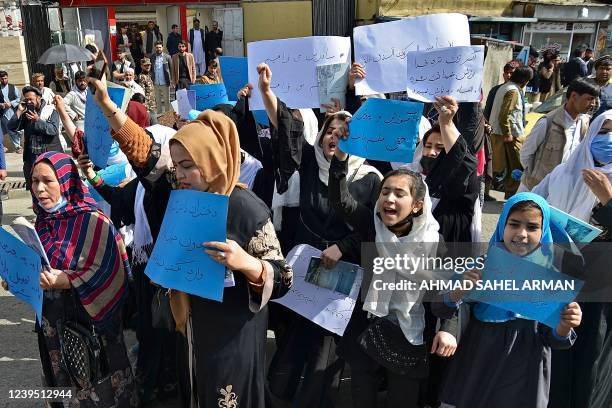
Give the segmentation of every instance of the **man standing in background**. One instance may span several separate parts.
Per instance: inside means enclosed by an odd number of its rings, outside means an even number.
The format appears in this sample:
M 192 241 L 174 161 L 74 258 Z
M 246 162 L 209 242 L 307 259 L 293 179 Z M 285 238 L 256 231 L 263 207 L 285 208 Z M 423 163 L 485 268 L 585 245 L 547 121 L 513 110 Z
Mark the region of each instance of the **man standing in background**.
M 185 42 L 181 41 L 178 46 L 180 52 L 172 57 L 172 78 L 173 84 L 176 90 L 185 89 L 189 88 L 193 84 L 195 83 L 196 77 L 196 67 L 194 57 L 191 53 L 186 52 L 187 46 Z
M 173 24 L 171 33 L 168 35 L 166 48 L 170 56 L 179 53 L 178 46 L 179 42 L 182 41 L 182 37 L 180 33 L 180 29 L 177 24 Z
M 87 74 L 83 71 L 78 71 L 75 75 L 75 82 L 76 84 L 68 94 L 63 98 L 66 112 L 72 120 L 77 128 L 84 130 L 84 123 L 86 100 L 88 91 L 87 82 Z
M 171 79 L 172 65 L 171 57 L 163 51 L 163 42 L 157 42 L 155 46 L 155 52 L 151 57 L 152 70 L 151 71 L 151 77 L 153 82 L 155 93 L 155 97 L 157 108 L 156 112 L 159 114 L 171 110 L 169 98 L 169 88 Z
M 0 71 L 0 127 L 2 131 L 2 135 L 8 134 L 12 144 L 13 150 L 20 155 L 22 153 L 20 133 L 12 130 L 9 130 L 7 124 L 13 116 L 18 105 L 21 96 L 18 88 L 8 82 L 8 73 L 5 71 Z M 3 147 L 2 152 L 2 157 L 6 148 Z
M 196 67 L 196 75 L 199 76 L 204 74 L 206 70 L 206 55 L 204 47 L 205 43 L 205 35 L 204 31 L 200 27 L 200 22 L 198 19 L 194 19 L 193 26 L 194 24 L 194 28 L 190 29 L 189 34 L 189 42 L 192 54 L 195 61 Z
M 207 63 L 211 60 L 216 58 L 216 48 L 222 48 L 222 43 L 223 31 L 219 30 L 218 23 L 217 21 L 213 21 L 212 26 L 212 31 L 206 32 L 206 39 L 205 44 Z
M 163 41 L 163 37 L 159 30 L 154 21 L 149 21 L 143 37 L 143 42 L 142 49 L 144 56 L 149 57 L 154 51 L 155 43 L 159 41 Z M 138 65 L 139 61 L 136 62 Z

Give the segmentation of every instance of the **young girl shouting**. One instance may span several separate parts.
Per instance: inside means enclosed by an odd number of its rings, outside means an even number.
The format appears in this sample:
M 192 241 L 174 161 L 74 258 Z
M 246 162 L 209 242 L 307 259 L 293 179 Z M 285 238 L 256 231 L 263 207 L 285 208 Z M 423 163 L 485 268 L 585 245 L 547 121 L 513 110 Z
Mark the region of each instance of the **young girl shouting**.
M 553 329 L 535 321 L 526 319 L 514 313 L 483 303 L 472 304 L 472 318 L 458 347 L 455 359 L 451 363 L 441 394 L 442 407 L 471 408 L 493 407 L 498 408 L 547 408 L 550 380 L 551 349 L 566 349 L 572 346 L 576 338 L 574 330 L 581 322 L 582 313 L 578 303 L 572 302 L 561 311 L 559 324 Z M 506 202 L 499 219 L 496 229 L 489 246 L 504 243 L 501 247 L 515 255 L 525 257 L 540 249 L 546 254 L 548 248 L 539 248 L 541 244 L 552 245 L 553 240 L 551 231 L 550 208 L 544 199 L 532 193 L 519 193 Z M 444 304 L 450 311 L 452 302 L 459 304 L 466 293 L 454 290 Z M 464 278 L 475 282 L 481 279 L 480 272 L 474 270 L 465 273 Z

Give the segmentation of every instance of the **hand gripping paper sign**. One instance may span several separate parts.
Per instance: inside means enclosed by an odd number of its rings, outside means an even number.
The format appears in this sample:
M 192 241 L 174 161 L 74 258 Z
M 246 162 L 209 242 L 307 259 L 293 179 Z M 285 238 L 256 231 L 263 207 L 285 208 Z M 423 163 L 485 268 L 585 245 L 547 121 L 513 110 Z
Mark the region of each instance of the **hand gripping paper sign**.
M 349 135 L 347 140 L 340 140 L 339 146 L 342 151 L 357 156 L 375 160 L 408 163 L 412 161 L 417 142 L 419 125 L 423 109 L 423 103 L 369 98 L 354 115 L 349 125 Z
M 451 95 L 459 102 L 479 102 L 481 97 L 482 82 L 484 59 L 484 46 L 470 46 L 468 47 L 455 47 L 438 49 L 424 52 L 407 52 L 407 94 L 409 98 L 425 102 L 435 102 L 435 96 Z
M 256 68 L 261 62 L 269 65 L 272 72 L 271 88 L 275 95 L 293 109 L 304 108 L 318 108 L 320 104 L 317 77 L 317 66 L 333 64 L 350 63 L 351 59 L 351 51 L 350 38 L 345 37 L 321 36 L 284 39 L 253 42 L 248 44 L 248 75 L 249 81 L 254 87 L 249 104 L 250 110 L 258 110 L 265 109 L 261 95 L 257 86 L 259 76 Z
M 516 313 L 524 318 L 538 321 L 554 329 L 560 323 L 560 314 L 564 307 L 575 299 L 585 282 L 560 273 L 551 266 L 547 267 L 540 264 L 543 257 L 531 255 L 529 260 L 513 254 L 497 246 L 493 246 L 488 250 L 481 286 L 471 290 L 468 295 L 469 300 L 486 303 L 501 309 Z M 547 249 L 553 249 L 550 245 Z
M 389 22 L 356 27 L 354 32 L 355 62 L 359 63 L 365 67 L 366 77 L 356 83 L 356 95 L 362 95 L 405 91 L 407 78 L 407 53 L 411 51 L 428 51 L 439 48 L 462 46 L 470 46 L 470 34 L 468 20 L 465 15 L 456 13 L 426 15 Z
M 363 269 L 357 265 L 341 261 L 333 269 L 327 269 L 322 266 L 320 257 L 321 251 L 308 245 L 303 244 L 292 249 L 287 256 L 287 260 L 293 269 L 293 286 L 286 295 L 273 301 L 283 305 L 310 320 L 323 328 L 339 335 L 343 335 L 352 314 L 361 285 L 363 277 Z
M 206 253 L 202 243 L 210 241 L 226 242 L 226 233 L 228 196 L 189 190 L 174 190 L 171 194 L 159 234 L 145 272 L 152 281 L 164 287 L 175 289 L 194 295 L 222 302 L 225 274 L 225 267 L 214 260 Z

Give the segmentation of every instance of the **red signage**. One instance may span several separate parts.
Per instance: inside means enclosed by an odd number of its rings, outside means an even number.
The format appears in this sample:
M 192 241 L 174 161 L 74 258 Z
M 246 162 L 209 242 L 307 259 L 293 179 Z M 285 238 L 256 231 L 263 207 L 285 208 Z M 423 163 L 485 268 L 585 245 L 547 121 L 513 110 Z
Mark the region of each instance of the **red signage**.
M 60 0 L 60 7 L 85 7 L 108 6 L 122 6 L 126 5 L 125 0 Z M 183 0 L 132 0 L 129 4 L 130 6 L 139 5 L 157 5 L 161 4 L 176 5 L 206 3 L 239 3 L 239 0 L 225 0 L 221 2 L 217 0 L 196 0 L 187 2 Z

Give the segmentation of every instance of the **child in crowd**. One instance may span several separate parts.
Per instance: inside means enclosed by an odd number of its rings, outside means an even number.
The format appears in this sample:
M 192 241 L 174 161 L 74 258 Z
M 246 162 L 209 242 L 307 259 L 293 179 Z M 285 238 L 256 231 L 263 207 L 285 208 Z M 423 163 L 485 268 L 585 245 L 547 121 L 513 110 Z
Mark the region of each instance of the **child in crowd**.
M 572 346 L 577 337 L 573 329 L 579 326 L 583 314 L 578 303 L 572 302 L 562 310 L 559 324 L 553 329 L 535 321 L 526 319 L 517 314 L 483 303 L 474 303 L 472 309 L 472 318 L 458 347 L 456 356 L 449 368 L 448 375 L 442 389 L 441 398 L 444 407 L 469 408 L 495 407 L 500 408 L 547 408 L 550 382 L 551 349 L 566 349 Z M 499 245 L 510 253 L 526 258 L 548 256 L 553 240 L 551 229 L 550 208 L 544 199 L 534 193 L 519 193 L 511 198 L 504 206 L 489 246 Z M 453 310 L 467 293 L 457 290 L 450 293 L 443 306 Z M 481 277 L 480 272 L 473 270 L 465 273 L 464 278 L 476 283 Z

